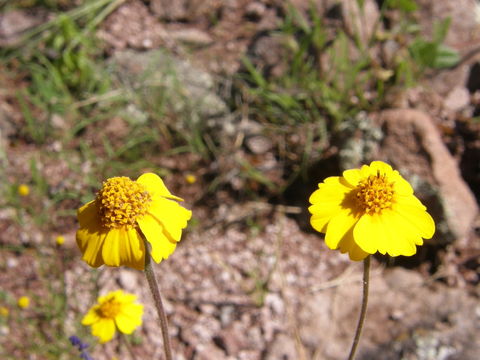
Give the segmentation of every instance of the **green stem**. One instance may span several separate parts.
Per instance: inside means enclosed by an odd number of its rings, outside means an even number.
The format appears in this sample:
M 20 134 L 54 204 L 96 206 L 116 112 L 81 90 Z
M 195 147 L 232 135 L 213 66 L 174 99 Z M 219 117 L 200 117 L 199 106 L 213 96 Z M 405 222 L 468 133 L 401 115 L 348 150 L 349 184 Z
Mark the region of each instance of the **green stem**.
M 370 262 L 370 255 L 364 259 L 363 285 L 363 298 L 362 303 L 359 320 L 358 321 L 354 339 L 353 342 L 348 359 L 348 360 L 352 360 L 354 359 L 358 344 L 360 339 L 363 326 L 366 315 L 367 306 L 368 302 L 369 284 Z
M 159 317 L 163 340 L 165 355 L 165 360 L 172 360 L 172 356 L 170 343 L 168 331 L 168 324 L 163 305 L 158 285 L 154 271 L 152 265 L 150 253 L 149 254 L 147 243 L 145 242 L 146 253 L 145 256 L 145 273 L 149 286 L 156 308 Z

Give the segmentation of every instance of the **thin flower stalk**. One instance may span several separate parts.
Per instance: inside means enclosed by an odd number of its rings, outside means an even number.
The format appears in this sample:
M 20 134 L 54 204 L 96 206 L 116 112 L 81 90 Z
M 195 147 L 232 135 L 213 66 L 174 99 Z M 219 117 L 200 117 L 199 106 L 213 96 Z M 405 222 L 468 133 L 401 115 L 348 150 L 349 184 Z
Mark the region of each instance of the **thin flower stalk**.
M 363 283 L 363 297 L 362 302 L 359 319 L 357 325 L 354 338 L 349 355 L 348 360 L 354 360 L 356 352 L 360 339 L 364 323 L 366 316 L 368 302 L 369 290 L 369 285 L 370 263 L 370 256 L 367 256 L 364 260 Z
M 149 253 L 147 244 L 146 243 L 147 255 L 145 258 L 145 273 L 148 284 L 152 295 L 159 319 L 162 333 L 165 355 L 166 360 L 172 360 L 172 355 L 169 335 L 168 328 L 168 321 L 164 309 L 163 304 L 160 293 L 158 284 Z

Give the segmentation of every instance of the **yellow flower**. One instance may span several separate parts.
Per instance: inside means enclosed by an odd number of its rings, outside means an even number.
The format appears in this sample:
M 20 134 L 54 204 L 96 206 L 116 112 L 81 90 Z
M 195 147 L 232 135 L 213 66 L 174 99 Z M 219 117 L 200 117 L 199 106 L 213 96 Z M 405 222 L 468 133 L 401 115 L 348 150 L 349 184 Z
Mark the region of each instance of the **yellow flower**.
M 61 235 L 57 236 L 55 240 L 57 245 L 58 245 L 60 246 L 64 244 L 65 240 L 66 239 L 62 236 Z
M 17 303 L 20 308 L 24 309 L 29 307 L 30 303 L 30 298 L 26 296 L 22 296 L 18 299 Z
M 30 191 L 30 190 L 29 186 L 25 184 L 21 184 L 20 186 L 19 184 L 18 191 L 17 189 L 19 195 L 24 197 L 29 195 Z
M 5 317 L 7 317 L 9 314 L 9 310 L 8 308 L 4 306 L 0 306 L 0 316 Z
M 186 182 L 189 184 L 194 184 L 197 180 L 196 176 L 192 174 L 187 174 L 185 177 Z
M 98 303 L 90 308 L 86 315 L 82 318 L 82 325 L 91 326 L 92 335 L 100 338 L 100 342 L 103 343 L 110 341 L 113 337 L 116 329 L 125 334 L 131 334 L 136 328 L 142 324 L 143 305 L 134 302 L 138 299 L 134 294 L 125 293 L 121 290 L 116 290 L 98 298 Z
M 191 211 L 180 206 L 177 202 L 184 200 L 171 194 L 159 176 L 151 173 L 142 174 L 135 182 L 127 177 L 116 177 L 106 180 L 94 200 L 81 207 L 78 211 L 78 218 L 80 226 L 76 236 L 77 243 L 83 254 L 83 260 L 93 267 L 98 267 L 104 264 L 111 266 L 118 266 L 125 265 L 137 269 L 144 270 L 145 254 L 144 238 L 148 241 L 151 247 L 150 253 L 154 261 L 158 263 L 172 254 L 191 215 Z
M 326 245 L 331 249 L 339 249 L 343 253 L 348 252 L 351 260 L 361 260 L 370 254 L 378 252 L 392 256 L 404 255 L 410 256 L 416 253 L 416 245 L 423 245 L 423 238 L 428 239 L 434 235 L 435 225 L 431 216 L 427 213 L 426 208 L 414 195 L 412 187 L 397 171 L 392 169 L 390 165 L 380 161 L 375 161 L 368 165 L 364 165 L 359 169 L 345 170 L 342 177 L 328 177 L 310 197 L 311 224 L 314 229 L 325 234 Z

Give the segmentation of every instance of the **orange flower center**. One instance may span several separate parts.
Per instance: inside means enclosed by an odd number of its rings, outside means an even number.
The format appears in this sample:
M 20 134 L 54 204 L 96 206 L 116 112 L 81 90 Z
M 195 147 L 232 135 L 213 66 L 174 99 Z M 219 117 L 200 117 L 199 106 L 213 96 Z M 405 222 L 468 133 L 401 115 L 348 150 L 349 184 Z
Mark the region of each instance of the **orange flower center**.
M 388 181 L 385 174 L 381 175 L 378 171 L 376 175 L 370 175 L 367 179 L 361 180 L 357 186 L 356 197 L 357 205 L 366 213 L 370 215 L 379 214 L 385 209 L 389 209 L 392 207 L 394 195 L 393 183 Z
M 111 229 L 123 227 L 130 228 L 135 227 L 137 218 L 144 216 L 148 210 L 151 200 L 151 194 L 146 190 L 145 186 L 132 180 L 127 177 L 115 177 L 109 179 L 103 183 L 101 190 L 97 193 L 96 200 L 99 208 L 100 218 L 103 226 Z
M 97 310 L 97 314 L 101 317 L 103 318 L 114 319 L 119 313 L 121 309 L 121 303 L 117 301 L 116 300 L 115 298 L 111 298 L 105 302 L 101 304 Z

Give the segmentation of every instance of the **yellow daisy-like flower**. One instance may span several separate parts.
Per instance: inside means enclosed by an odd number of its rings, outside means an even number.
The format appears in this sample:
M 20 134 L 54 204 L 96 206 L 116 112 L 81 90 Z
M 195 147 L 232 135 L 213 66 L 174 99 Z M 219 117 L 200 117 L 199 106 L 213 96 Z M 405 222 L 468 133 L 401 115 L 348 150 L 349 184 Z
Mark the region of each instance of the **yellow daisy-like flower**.
M 76 236 L 77 243 L 83 254 L 83 260 L 93 267 L 98 267 L 104 264 L 111 266 L 118 266 L 125 265 L 143 271 L 145 262 L 145 254 L 144 237 L 151 246 L 150 253 L 155 262 L 159 263 L 162 259 L 166 259 L 175 250 L 177 242 L 181 239 L 182 229 L 187 226 L 187 222 L 191 217 L 191 211 L 180 206 L 177 202 L 184 200 L 171 194 L 164 184 L 160 177 L 152 173 L 147 173 L 142 175 L 135 181 L 125 177 L 116 177 L 106 180 L 94 200 L 81 207 L 78 211 L 78 218 L 80 226 Z
M 20 308 L 25 309 L 29 307 L 30 305 L 30 298 L 26 296 L 22 296 L 18 299 L 17 304 Z
M 92 306 L 82 320 L 82 325 L 91 326 L 91 331 L 93 335 L 99 338 L 101 343 L 109 342 L 114 336 L 116 329 L 125 334 L 131 334 L 136 328 L 142 324 L 143 305 L 134 302 L 138 299 L 134 294 L 125 293 L 120 289 L 99 297 L 96 305 Z
M 369 165 L 365 165 L 358 169 L 345 170 L 342 177 L 328 177 L 310 197 L 311 224 L 314 229 L 325 234 L 326 245 L 331 249 L 339 249 L 343 253 L 348 252 L 351 260 L 359 261 L 369 255 L 378 252 L 392 256 L 410 256 L 416 254 L 416 245 L 423 245 L 423 239 L 429 239 L 434 235 L 435 227 L 433 219 L 427 212 L 425 206 L 414 196 L 412 187 L 400 174 L 389 165 L 380 161 L 374 161 Z

